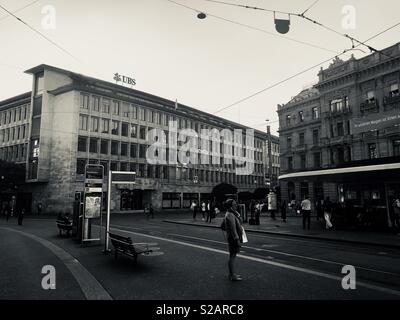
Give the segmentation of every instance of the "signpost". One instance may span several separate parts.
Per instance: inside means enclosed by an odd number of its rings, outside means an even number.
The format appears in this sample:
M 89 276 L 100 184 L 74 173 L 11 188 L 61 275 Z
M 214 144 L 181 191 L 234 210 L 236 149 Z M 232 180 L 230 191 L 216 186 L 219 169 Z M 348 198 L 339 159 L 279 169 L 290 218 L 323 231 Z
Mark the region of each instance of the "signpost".
M 100 241 L 101 237 L 102 222 L 101 207 L 103 195 L 103 187 L 104 171 L 104 167 L 100 165 L 89 164 L 85 166 L 85 177 L 84 200 L 84 213 L 82 219 L 82 243 L 94 241 Z M 91 220 L 95 218 L 100 218 L 100 229 L 99 236 L 95 238 L 92 237 L 91 226 Z
M 105 246 L 104 251 L 105 253 L 110 252 L 109 243 L 110 218 L 110 214 L 111 208 L 110 209 L 111 201 L 111 188 L 112 184 L 136 184 L 136 172 L 114 171 L 109 171 L 108 177 L 107 192 L 107 218 L 106 222 L 105 241 Z

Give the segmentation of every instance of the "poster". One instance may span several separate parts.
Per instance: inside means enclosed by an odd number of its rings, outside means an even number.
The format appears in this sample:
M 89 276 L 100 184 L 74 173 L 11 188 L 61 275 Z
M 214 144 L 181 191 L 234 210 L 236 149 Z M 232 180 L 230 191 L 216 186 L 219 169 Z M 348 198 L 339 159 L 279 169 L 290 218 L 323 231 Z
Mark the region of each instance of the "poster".
M 88 219 L 92 218 L 96 218 L 100 217 L 101 207 L 101 197 L 99 196 L 88 196 L 86 197 L 85 206 L 85 218 Z

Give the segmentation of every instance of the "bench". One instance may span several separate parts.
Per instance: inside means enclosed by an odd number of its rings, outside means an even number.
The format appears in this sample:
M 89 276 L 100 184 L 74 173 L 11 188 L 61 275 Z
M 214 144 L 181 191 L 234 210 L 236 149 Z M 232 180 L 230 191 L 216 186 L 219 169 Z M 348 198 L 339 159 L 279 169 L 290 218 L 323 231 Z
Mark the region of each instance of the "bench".
M 124 254 L 134 259 L 135 263 L 139 254 L 148 254 L 154 251 L 149 248 L 148 244 L 136 243 L 132 243 L 132 239 L 129 237 L 124 237 L 120 235 L 114 234 L 109 232 L 109 237 L 114 248 L 115 256 L 116 260 L 119 252 L 120 253 Z
M 68 222 L 64 220 L 57 220 L 56 223 L 59 230 L 59 235 L 62 236 L 63 232 L 68 236 L 69 236 L 71 231 L 72 231 L 72 226 L 73 226 L 72 222 Z

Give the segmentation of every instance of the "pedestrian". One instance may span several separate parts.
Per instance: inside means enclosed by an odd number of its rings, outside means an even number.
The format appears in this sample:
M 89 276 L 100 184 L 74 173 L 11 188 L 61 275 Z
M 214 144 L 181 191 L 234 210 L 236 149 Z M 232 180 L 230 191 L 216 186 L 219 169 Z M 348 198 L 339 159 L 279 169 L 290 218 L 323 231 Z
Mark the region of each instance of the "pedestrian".
M 11 210 L 8 204 L 6 204 L 5 209 L 4 209 L 6 217 L 6 218 L 7 223 L 10 217 L 11 211 Z
M 37 211 L 38 215 L 41 215 L 42 209 L 42 204 L 40 201 L 37 205 Z
M 317 219 L 318 222 L 320 220 L 318 219 L 323 219 L 323 212 L 322 203 L 321 199 L 318 199 L 316 203 Z
M 258 202 L 256 202 L 255 211 L 255 225 L 260 225 L 260 215 L 262 207 L 262 205 Z
M 207 202 L 207 208 L 206 212 L 207 212 L 206 222 L 207 222 L 211 223 L 212 217 L 213 211 L 212 213 L 211 207 L 211 203 L 209 202 Z
M 151 203 L 149 205 L 148 212 L 149 210 L 148 215 L 149 218 L 151 215 L 152 220 L 154 217 L 154 210 Z
M 23 209 L 19 211 L 18 214 L 18 225 L 22 225 L 25 212 L 25 209 Z
M 324 218 L 326 223 L 326 228 L 327 230 L 332 228 L 333 226 L 333 225 L 331 221 L 332 211 L 333 207 L 329 197 L 326 197 L 326 198 L 323 205 Z
M 241 222 L 240 214 L 237 210 L 237 202 L 233 199 L 228 199 L 225 203 L 226 211 L 224 219 L 224 225 L 226 225 L 222 228 L 226 231 L 229 254 L 228 268 L 229 270 L 229 279 L 232 281 L 241 281 L 242 277 L 235 273 L 235 259 L 237 255 L 240 251 L 241 244 L 243 241 L 243 233 L 244 231 Z
M 193 212 L 193 220 L 196 220 L 197 210 L 198 210 L 196 201 L 193 201 L 191 207 L 191 208 Z
M 310 230 L 311 211 L 311 202 L 308 195 L 306 195 L 304 199 L 301 203 L 301 211 L 303 219 L 303 229 L 306 229 L 306 223 L 307 225 L 307 229 Z
M 286 200 L 283 200 L 282 204 L 281 205 L 281 217 L 284 223 L 285 221 L 286 223 Z
M 400 236 L 400 197 L 396 197 L 398 198 L 394 199 L 392 206 L 393 206 L 394 220 L 394 226 L 398 236 L 399 234 Z
M 206 203 L 203 201 L 201 204 L 202 220 L 203 221 L 205 220 L 206 208 Z

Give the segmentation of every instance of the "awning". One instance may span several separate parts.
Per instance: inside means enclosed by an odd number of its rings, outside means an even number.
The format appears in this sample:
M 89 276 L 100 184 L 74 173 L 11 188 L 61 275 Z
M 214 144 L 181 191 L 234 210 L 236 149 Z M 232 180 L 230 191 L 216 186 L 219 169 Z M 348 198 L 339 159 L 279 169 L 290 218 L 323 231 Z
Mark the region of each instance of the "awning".
M 322 177 L 335 176 L 339 175 L 343 177 L 347 175 L 353 175 L 357 173 L 370 174 L 376 172 L 381 175 L 383 172 L 390 171 L 389 174 L 396 173 L 389 170 L 393 170 L 400 169 L 400 163 L 388 163 L 384 164 L 361 166 L 328 169 L 309 171 L 297 172 L 285 174 L 279 176 L 279 180 L 302 178 Z

